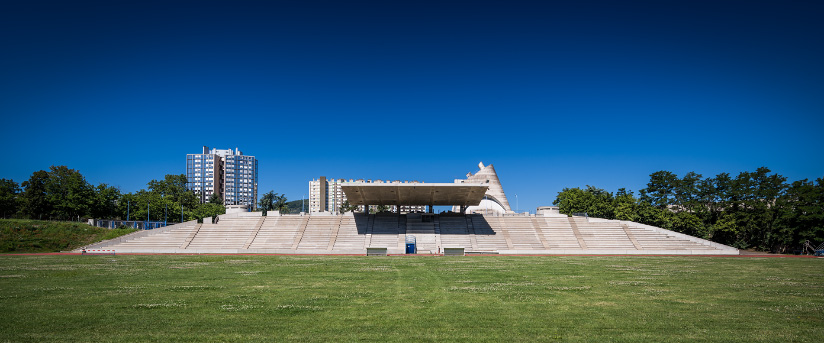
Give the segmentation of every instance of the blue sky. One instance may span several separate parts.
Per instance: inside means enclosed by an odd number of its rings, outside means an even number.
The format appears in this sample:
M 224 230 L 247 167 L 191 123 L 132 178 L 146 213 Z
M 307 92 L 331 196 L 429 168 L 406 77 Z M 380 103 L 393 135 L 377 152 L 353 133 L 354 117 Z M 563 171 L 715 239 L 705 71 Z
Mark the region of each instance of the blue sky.
M 166 174 L 184 173 L 185 154 L 199 152 L 201 147 L 238 148 L 260 160 L 260 193 L 272 190 L 300 200 L 314 177 L 417 180 L 447 183 L 477 169 L 477 162 L 494 163 L 511 203 L 526 211 L 552 202 L 563 187 L 643 188 L 652 172 L 668 169 L 680 175 L 693 170 L 705 176 L 754 170 L 763 165 L 792 180 L 824 177 L 824 129 L 824 2 L 694 1 L 572 1 L 568 2 L 394 1 L 129 1 L 73 2 L 25 1 L 0 4 L 0 112 L 3 120 L 0 141 L 7 151 L 0 175 L 22 183 L 35 171 L 57 164 L 80 170 L 91 183 L 109 183 L 129 193 Z

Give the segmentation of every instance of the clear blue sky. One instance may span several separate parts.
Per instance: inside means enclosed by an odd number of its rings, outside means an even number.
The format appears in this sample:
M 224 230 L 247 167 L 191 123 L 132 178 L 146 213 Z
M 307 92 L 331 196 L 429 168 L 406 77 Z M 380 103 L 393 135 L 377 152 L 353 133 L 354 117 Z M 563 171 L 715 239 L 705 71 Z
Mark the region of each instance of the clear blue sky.
M 696 172 L 708 176 L 723 172 L 738 173 L 766 166 L 792 180 L 824 177 L 824 1 L 525 1 L 286 1 L 30 1 L 0 3 L 0 86 L 1 142 L 5 152 L 0 177 L 22 182 L 35 171 L 57 164 L 80 170 L 91 183 L 109 183 L 128 193 L 143 188 L 149 180 L 185 172 L 185 154 L 199 152 L 201 147 L 238 148 L 260 160 L 260 193 L 272 190 L 300 200 L 313 177 L 423 180 L 429 182 L 449 182 L 477 169 L 478 161 L 494 164 L 513 206 L 516 193 L 522 210 L 550 204 L 562 188 L 593 185 L 613 191 L 622 186 L 638 191 L 653 171 Z

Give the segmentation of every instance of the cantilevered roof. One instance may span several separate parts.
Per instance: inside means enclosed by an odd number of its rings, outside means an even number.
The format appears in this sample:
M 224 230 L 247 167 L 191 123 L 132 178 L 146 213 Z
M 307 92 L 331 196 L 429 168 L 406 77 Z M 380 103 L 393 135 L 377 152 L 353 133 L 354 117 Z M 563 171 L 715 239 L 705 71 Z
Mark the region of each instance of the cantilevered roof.
M 464 183 L 356 183 L 341 183 L 342 189 L 346 195 L 349 202 L 354 205 L 444 205 L 453 206 L 457 205 L 470 206 L 479 205 L 489 186 L 484 184 Z

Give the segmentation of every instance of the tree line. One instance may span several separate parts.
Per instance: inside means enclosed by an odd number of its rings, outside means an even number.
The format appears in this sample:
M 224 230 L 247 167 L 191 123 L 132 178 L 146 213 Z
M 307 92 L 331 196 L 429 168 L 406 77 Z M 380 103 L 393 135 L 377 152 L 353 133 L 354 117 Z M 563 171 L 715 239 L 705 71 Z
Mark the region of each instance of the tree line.
M 824 242 L 824 178 L 819 178 L 814 181 L 804 180 L 787 183 L 786 177 L 773 173 L 767 167 L 762 167 L 753 172 L 742 172 L 733 178 L 728 172 L 705 178 L 700 174 L 690 172 L 681 177 L 669 171 L 658 171 L 651 174 L 646 188 L 640 190 L 638 196 L 622 187 L 615 194 L 589 185 L 585 189 L 575 188 L 564 188 L 552 204 L 558 205 L 561 213 L 568 214 L 584 212 L 593 217 L 633 221 L 655 226 L 699 237 L 738 248 L 785 253 L 801 250 L 804 242 L 808 240 L 816 244 Z
M 162 221 L 166 218 L 170 222 L 186 221 L 219 215 L 226 212 L 218 197 L 213 197 L 209 202 L 201 203 L 197 194 L 187 188 L 187 179 L 185 175 L 167 175 L 162 179 L 148 182 L 147 187 L 136 192 L 123 194 L 118 188 L 104 183 L 95 186 L 89 183 L 79 171 L 63 166 L 51 166 L 48 171 L 42 170 L 34 172 L 28 179 L 20 184 L 12 180 L 0 179 L 0 209 L 4 218 L 21 218 L 59 220 L 78 220 L 82 218 L 95 218 Z

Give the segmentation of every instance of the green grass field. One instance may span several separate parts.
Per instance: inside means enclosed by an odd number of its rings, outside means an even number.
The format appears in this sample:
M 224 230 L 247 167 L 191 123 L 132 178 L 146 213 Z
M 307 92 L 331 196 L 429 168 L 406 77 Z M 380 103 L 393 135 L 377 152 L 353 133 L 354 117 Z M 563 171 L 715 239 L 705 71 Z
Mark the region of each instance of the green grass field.
M 4 256 L 0 258 L 0 342 L 173 342 L 380 341 L 496 342 L 503 341 L 596 342 L 821 342 L 824 338 L 824 260 L 803 258 L 675 257 L 398 257 L 267 256 Z

